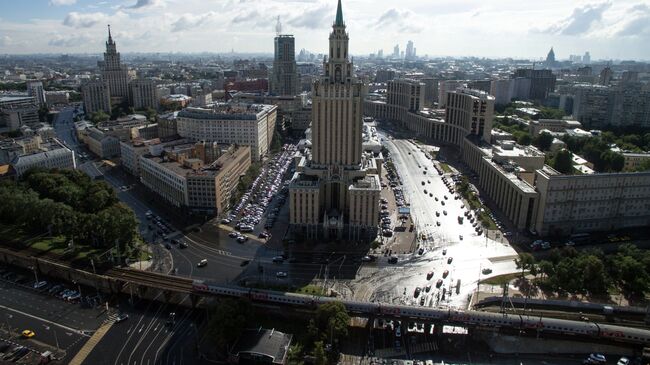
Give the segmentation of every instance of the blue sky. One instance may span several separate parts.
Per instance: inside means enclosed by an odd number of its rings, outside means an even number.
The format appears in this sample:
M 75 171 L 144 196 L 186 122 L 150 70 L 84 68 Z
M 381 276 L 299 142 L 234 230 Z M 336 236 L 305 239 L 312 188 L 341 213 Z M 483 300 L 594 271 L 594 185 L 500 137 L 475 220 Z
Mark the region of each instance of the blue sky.
M 403 49 L 408 40 L 413 40 L 420 55 L 445 56 L 521 57 L 543 58 L 552 45 L 559 59 L 590 51 L 594 59 L 650 59 L 650 0 L 597 0 L 576 1 L 554 0 L 384 0 L 343 0 L 343 10 L 351 40 L 351 54 L 368 54 L 382 48 L 387 55 L 397 43 Z M 120 0 L 104 1 L 82 0 L 0 0 L 0 53 L 97 53 L 103 50 L 106 33 L 106 24 L 110 23 L 120 52 L 227 52 L 233 49 L 243 52 L 272 52 L 275 18 L 281 16 L 284 33 L 295 34 L 297 47 L 319 52 L 326 50 L 328 33 L 335 14 L 336 0 Z

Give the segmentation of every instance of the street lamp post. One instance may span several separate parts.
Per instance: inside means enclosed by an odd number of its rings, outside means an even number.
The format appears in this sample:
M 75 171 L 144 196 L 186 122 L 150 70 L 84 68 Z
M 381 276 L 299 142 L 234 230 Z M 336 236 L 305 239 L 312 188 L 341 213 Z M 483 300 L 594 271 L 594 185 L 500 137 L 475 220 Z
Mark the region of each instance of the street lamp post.
M 29 268 L 33 270 L 35 278 L 35 283 L 38 283 L 39 282 L 36 268 L 35 266 L 29 266 Z
M 60 351 L 60 348 L 57 335 L 55 329 L 50 327 L 51 326 L 43 325 L 44 328 L 49 331 L 51 330 L 53 333 L 54 334 L 57 351 Z

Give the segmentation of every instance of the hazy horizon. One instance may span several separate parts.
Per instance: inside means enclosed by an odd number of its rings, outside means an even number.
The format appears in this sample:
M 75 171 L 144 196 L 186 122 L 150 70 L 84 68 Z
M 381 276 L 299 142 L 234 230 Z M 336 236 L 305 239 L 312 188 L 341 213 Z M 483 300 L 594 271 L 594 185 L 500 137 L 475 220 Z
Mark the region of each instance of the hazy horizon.
M 641 0 L 567 2 L 556 0 L 541 2 L 529 0 L 486 0 L 480 3 L 469 0 L 442 0 L 433 2 L 418 0 L 404 0 L 397 5 L 386 0 L 343 0 L 343 13 L 350 35 L 350 54 L 367 55 L 382 48 L 385 56 L 392 54 L 395 43 L 404 51 L 407 41 L 413 40 L 419 56 L 427 54 L 431 57 L 470 57 L 500 59 L 508 58 L 539 60 L 553 47 L 558 60 L 568 59 L 570 55 L 582 55 L 588 50 L 593 60 L 650 60 L 650 5 Z M 293 34 L 296 38 L 296 52 L 303 48 L 315 53 L 326 52 L 328 35 L 335 14 L 336 0 L 120 0 L 116 1 L 72 0 L 36 0 L 27 2 L 2 3 L 0 10 L 0 54 L 24 55 L 33 54 L 97 54 L 103 52 L 107 35 L 107 24 L 111 24 L 113 37 L 121 53 L 207 53 L 228 54 L 233 48 L 235 53 L 248 54 L 252 53 L 271 54 L 277 16 L 281 17 L 283 34 Z

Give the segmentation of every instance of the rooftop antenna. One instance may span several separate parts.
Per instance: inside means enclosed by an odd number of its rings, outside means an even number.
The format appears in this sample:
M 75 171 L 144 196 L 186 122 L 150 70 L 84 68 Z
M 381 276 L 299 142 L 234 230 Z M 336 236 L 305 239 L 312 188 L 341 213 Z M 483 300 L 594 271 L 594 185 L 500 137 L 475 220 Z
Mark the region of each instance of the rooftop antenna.
M 280 21 L 280 17 L 278 14 L 277 19 L 277 21 L 275 29 L 276 31 L 276 36 L 279 36 L 281 34 L 282 30 L 282 26 Z

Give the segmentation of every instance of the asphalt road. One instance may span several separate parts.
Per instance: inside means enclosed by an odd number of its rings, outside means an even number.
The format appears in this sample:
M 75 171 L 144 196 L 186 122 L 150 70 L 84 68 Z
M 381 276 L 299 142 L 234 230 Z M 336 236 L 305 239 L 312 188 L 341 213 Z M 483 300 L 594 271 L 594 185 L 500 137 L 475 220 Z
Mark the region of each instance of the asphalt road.
M 48 349 L 54 351 L 57 347 L 65 352 L 64 360 L 69 359 L 79 350 L 106 317 L 101 308 L 93 309 L 83 308 L 77 303 L 69 303 L 50 295 L 12 283 L 0 281 L 0 325 L 3 335 L 7 328 L 11 328 L 11 338 L 15 341 L 32 348 L 41 350 Z M 22 339 L 18 334 L 26 329 L 32 330 L 37 335 L 30 339 Z
M 198 358 L 197 347 L 199 331 L 197 327 L 202 325 L 202 317 L 198 312 L 164 304 L 148 302 L 138 302 L 135 306 L 125 303 L 121 306 L 121 312 L 129 315 L 128 319 L 120 323 L 115 323 L 85 360 L 84 364 L 110 365 L 189 364 L 199 364 L 203 363 Z M 174 321 L 169 313 L 175 313 Z

